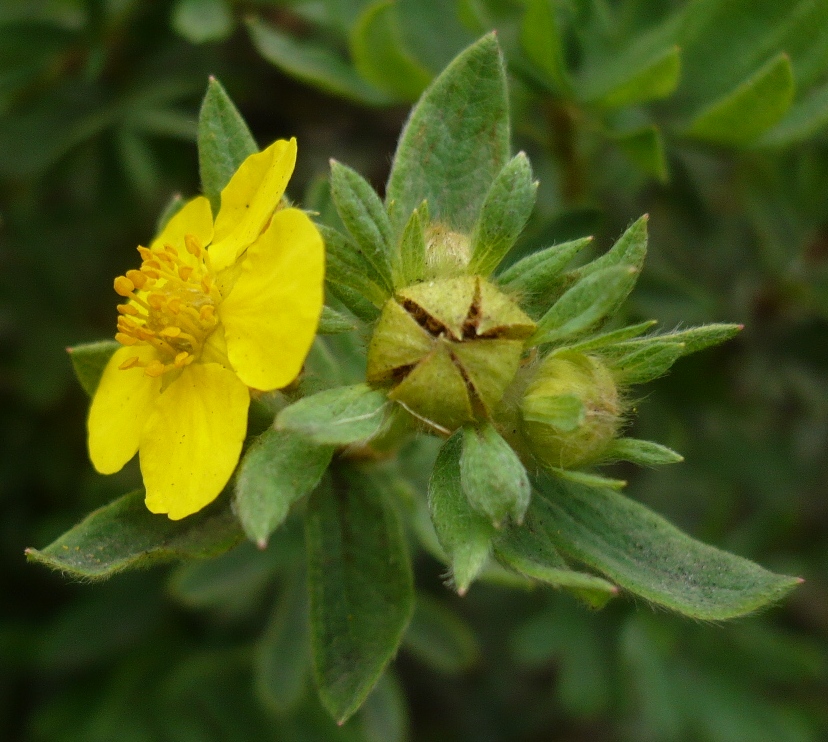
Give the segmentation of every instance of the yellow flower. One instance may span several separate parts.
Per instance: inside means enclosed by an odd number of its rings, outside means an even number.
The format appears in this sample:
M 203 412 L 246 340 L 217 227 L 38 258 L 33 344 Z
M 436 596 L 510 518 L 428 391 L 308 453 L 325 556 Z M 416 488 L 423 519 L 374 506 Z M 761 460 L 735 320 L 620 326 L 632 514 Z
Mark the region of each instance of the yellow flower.
M 107 474 L 120 470 L 138 451 L 148 509 L 177 520 L 202 509 L 220 493 L 234 470 L 245 438 L 250 391 L 280 389 L 296 378 L 313 341 L 323 301 L 324 247 L 317 229 L 301 210 L 278 207 L 296 160 L 296 142 L 280 140 L 244 161 L 221 194 L 221 208 L 214 222 L 208 200 L 202 196 L 189 201 L 148 247 L 137 248 L 143 260 L 141 267 L 115 279 L 115 291 L 128 300 L 119 306 L 117 339 L 122 345 L 107 364 L 92 403 L 88 423 L 90 457 L 97 471 Z

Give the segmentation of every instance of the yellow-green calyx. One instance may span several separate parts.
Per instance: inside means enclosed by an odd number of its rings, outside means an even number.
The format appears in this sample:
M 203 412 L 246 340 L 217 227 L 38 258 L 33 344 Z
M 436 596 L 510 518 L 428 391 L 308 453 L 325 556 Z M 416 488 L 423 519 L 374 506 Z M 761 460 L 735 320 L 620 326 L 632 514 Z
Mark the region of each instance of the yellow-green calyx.
M 610 371 L 597 359 L 588 355 L 572 352 L 550 356 L 540 364 L 521 401 L 520 412 L 524 437 L 535 457 L 548 466 L 564 468 L 577 468 L 594 462 L 600 458 L 617 434 L 621 419 L 621 406 L 617 389 Z
M 369 383 L 390 387 L 389 396 L 435 431 L 448 433 L 469 422 L 490 417 L 519 368 L 525 339 L 533 333 L 535 324 L 513 301 L 484 279 L 476 276 L 459 277 L 423 282 L 400 290 L 384 307 L 369 346 L 367 376 Z

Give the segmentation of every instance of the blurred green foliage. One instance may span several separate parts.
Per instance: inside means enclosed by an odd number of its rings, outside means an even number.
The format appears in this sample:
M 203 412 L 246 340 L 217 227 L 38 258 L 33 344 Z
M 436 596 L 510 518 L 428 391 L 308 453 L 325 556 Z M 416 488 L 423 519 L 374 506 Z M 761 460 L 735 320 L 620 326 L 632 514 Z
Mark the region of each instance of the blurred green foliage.
M 2 564 L 0 568 L 0 739 L 52 742 L 66 740 L 599 740 L 815 742 L 828 736 L 828 142 L 828 1 L 714 0 L 426 0 L 233 3 L 228 0 L 6 0 L 0 8 L 0 285 Z M 299 168 L 289 195 L 331 218 L 320 182 L 334 156 L 381 185 L 409 104 L 460 48 L 495 27 L 510 65 L 514 148 L 528 151 L 541 184 L 535 212 L 513 256 L 595 232 L 598 253 L 641 212 L 650 212 L 650 255 L 626 319 L 659 318 L 665 329 L 684 322 L 739 321 L 747 328 L 730 344 L 682 361 L 636 401 L 635 437 L 655 439 L 685 454 L 685 464 L 643 472 L 618 465 L 632 494 L 696 536 L 807 581 L 785 604 L 761 616 L 723 626 L 694 624 L 617 600 L 594 614 L 564 595 L 478 584 L 462 600 L 443 589 L 439 564 L 423 553 L 416 560 L 419 600 L 399 659 L 354 720 L 337 729 L 312 695 L 301 568 L 301 530 L 290 522 L 264 553 L 246 543 L 218 559 L 122 576 L 102 585 L 74 584 L 23 562 L 23 548 L 48 543 L 90 510 L 135 486 L 135 468 L 106 479 L 93 474 L 84 451 L 85 395 L 73 380 L 65 345 L 110 336 L 115 322 L 111 278 L 121 272 L 172 194 L 197 191 L 196 114 L 209 74 L 222 79 L 261 144 L 294 134 L 300 143 Z M 411 465 L 410 486 L 423 489 L 422 471 Z M 310 362 L 324 366 L 322 350 Z

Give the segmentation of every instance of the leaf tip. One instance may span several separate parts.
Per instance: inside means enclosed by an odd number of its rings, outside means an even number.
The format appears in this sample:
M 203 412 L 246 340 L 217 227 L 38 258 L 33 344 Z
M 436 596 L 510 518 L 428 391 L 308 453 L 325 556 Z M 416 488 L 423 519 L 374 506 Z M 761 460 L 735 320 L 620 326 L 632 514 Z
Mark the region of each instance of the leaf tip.
M 262 551 L 266 549 L 268 545 L 268 539 L 266 538 L 260 538 L 255 542 L 258 549 L 262 550 Z

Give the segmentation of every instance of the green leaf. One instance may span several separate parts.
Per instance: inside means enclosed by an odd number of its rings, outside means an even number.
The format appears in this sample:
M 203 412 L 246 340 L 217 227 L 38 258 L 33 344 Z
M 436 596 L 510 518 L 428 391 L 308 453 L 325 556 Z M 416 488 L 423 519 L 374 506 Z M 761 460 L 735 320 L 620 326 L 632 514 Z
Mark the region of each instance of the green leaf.
M 633 164 L 643 172 L 654 177 L 663 182 L 667 181 L 668 175 L 667 164 L 662 136 L 658 127 L 653 125 L 640 128 L 613 135 L 613 138 L 620 148 Z
M 647 225 L 650 216 L 645 214 L 628 227 L 615 243 L 612 248 L 603 255 L 572 272 L 578 277 L 582 278 L 594 272 L 618 265 L 630 266 L 640 271 L 643 267 L 646 256 L 648 240 Z
M 355 293 L 378 308 L 382 308 L 390 294 L 380 277 L 371 266 L 358 246 L 335 229 L 322 225 L 317 225 L 325 243 L 326 253 L 326 281 L 333 286 L 340 287 Z M 342 302 L 360 318 L 365 319 L 359 312 L 359 307 L 352 307 L 350 302 Z
M 173 521 L 164 516 L 150 513 L 144 503 L 144 490 L 137 490 L 94 511 L 78 524 L 41 551 L 30 547 L 26 552 L 27 558 L 74 577 L 90 580 L 102 579 L 127 569 L 144 568 L 154 563 L 189 558 L 204 558 L 223 554 L 244 538 L 237 521 L 225 505 L 215 504 L 183 520 Z
M 266 705 L 281 715 L 293 709 L 306 693 L 311 667 L 308 604 L 305 580 L 293 578 L 286 586 L 275 606 L 267 627 L 255 647 L 254 662 L 255 683 L 257 692 Z
M 521 25 L 521 43 L 524 51 L 531 62 L 541 71 L 552 86 L 560 93 L 565 94 L 571 92 L 571 82 L 566 66 L 562 37 L 557 17 L 557 3 L 553 0 L 528 0 Z
M 563 351 L 575 351 L 584 352 L 590 350 L 600 350 L 608 346 L 613 346 L 622 341 L 637 337 L 653 327 L 658 322 L 655 320 L 649 320 L 644 322 L 599 334 L 591 337 L 582 341 L 566 345 L 554 351 L 555 353 Z
M 390 670 L 384 673 L 371 693 L 366 700 L 361 710 L 361 726 L 366 742 L 405 742 L 408 738 L 408 714 L 404 691 Z
M 262 57 L 290 76 L 330 94 L 370 106 L 385 106 L 393 103 L 394 99 L 363 80 L 348 62 L 327 46 L 311 40 L 298 40 L 255 18 L 247 21 L 253 44 Z
M 413 57 L 406 51 L 399 37 L 394 1 L 381 0 L 365 8 L 350 33 L 350 48 L 355 67 L 365 80 L 397 99 L 405 101 L 415 101 L 431 80 L 431 74 Z
M 394 287 L 391 273 L 392 237 L 391 225 L 382 202 L 371 185 L 354 170 L 331 159 L 331 194 L 339 215 L 348 230 L 360 247 L 364 257 L 374 269 L 389 290 Z
M 567 482 L 572 482 L 576 484 L 590 488 L 607 488 L 613 490 L 620 490 L 626 487 L 627 483 L 625 480 L 614 479 L 595 474 L 589 472 L 559 468 L 550 468 L 550 471 L 558 478 Z
M 94 394 L 104 370 L 111 357 L 122 346 L 116 341 L 102 341 L 74 346 L 67 349 L 77 378 L 84 390 L 91 398 Z
M 673 93 L 679 82 L 681 62 L 679 48 L 675 46 L 661 49 L 655 52 L 635 46 L 625 52 L 605 60 L 600 67 L 585 74 L 580 85 L 582 99 L 606 108 L 619 108 L 668 97 Z
M 790 60 L 786 54 L 780 53 L 733 90 L 697 114 L 690 124 L 686 132 L 688 136 L 719 144 L 742 145 L 749 143 L 781 120 L 791 106 L 795 85 Z
M 548 531 L 556 527 L 547 502 L 542 497 L 534 496 L 525 523 L 520 526 L 513 526 L 497 537 L 494 547 L 495 555 L 502 564 L 528 577 L 556 587 L 572 591 L 594 608 L 602 608 L 619 590 L 611 583 L 599 577 L 573 570 L 567 565 L 554 546 Z
M 226 0 L 177 0 L 173 8 L 172 21 L 172 27 L 182 37 L 194 44 L 224 40 L 232 34 L 234 26 L 234 18 Z
M 785 147 L 804 142 L 821 132 L 828 124 L 828 85 L 824 85 L 815 91 L 811 92 L 809 96 L 793 104 L 781 121 L 763 134 L 754 144 L 758 147 Z
M 684 457 L 667 447 L 651 441 L 628 438 L 619 438 L 612 442 L 605 455 L 606 459 L 628 461 L 643 466 L 653 466 L 683 462 Z
M 426 275 L 426 248 L 425 227 L 428 223 L 428 207 L 425 201 L 419 208 L 414 210 L 404 228 L 399 245 L 399 257 L 395 264 L 395 287 L 406 287 L 424 279 Z
M 490 422 L 477 426 L 467 426 L 463 428 L 463 442 L 460 464 L 462 489 L 472 507 L 490 519 L 495 527 L 500 527 L 508 516 L 518 523 L 522 522 L 531 497 L 531 490 L 526 470 L 514 450 L 500 435 Z
M 395 230 L 399 234 L 412 211 L 427 199 L 432 218 L 457 231 L 470 232 L 476 222 L 479 210 L 491 184 L 509 157 L 509 124 L 505 69 L 496 38 L 490 33 L 461 53 L 427 89 L 413 110 L 400 139 L 386 190 L 386 202 L 393 217 Z
M 312 651 L 317 684 L 322 702 L 336 720 L 342 723 L 356 711 L 368 695 L 397 649 L 410 618 L 414 600 L 411 566 L 401 525 L 394 510 L 368 477 L 354 469 L 350 469 L 342 476 L 325 482 L 310 499 L 306 520 Z
M 577 395 L 535 396 L 524 400 L 521 410 L 521 416 L 525 421 L 536 422 L 553 426 L 562 432 L 570 432 L 578 428 L 583 424 L 586 417 L 586 410 L 582 399 Z
M 537 330 L 529 341 L 530 345 L 538 345 L 549 342 L 560 341 L 584 332 L 601 321 L 619 305 L 632 289 L 638 277 L 638 271 L 634 268 L 624 265 L 617 265 L 594 272 L 590 272 L 567 291 L 563 295 L 538 322 Z
M 352 320 L 345 315 L 325 305 L 322 310 L 317 331 L 318 335 L 332 335 L 344 333 L 352 331 L 357 327 Z
M 491 543 L 496 531 L 490 520 L 472 509 L 461 485 L 461 460 L 464 433 L 461 429 L 444 443 L 436 459 L 428 487 L 428 501 L 433 524 L 440 543 L 450 561 L 454 583 L 460 594 L 465 594 L 471 583 L 484 567 L 491 553 Z
M 261 548 L 265 547 L 270 536 L 285 520 L 292 505 L 298 500 L 308 494 L 316 487 L 329 464 L 334 451 L 334 446 L 319 445 L 293 430 L 278 430 L 270 429 L 263 433 L 247 451 L 243 457 L 235 483 L 235 510 L 247 537 Z
M 613 359 L 610 364 L 617 382 L 623 385 L 644 383 L 659 377 L 666 373 L 672 366 L 684 353 L 685 347 L 683 343 L 661 342 L 639 347 L 627 354 Z
M 431 669 L 446 675 L 455 675 L 471 669 L 480 659 L 480 650 L 473 631 L 460 617 L 441 602 L 422 594 L 418 594 L 413 615 L 403 640 L 403 647 L 418 660 Z
M 220 209 L 221 192 L 237 169 L 248 156 L 257 152 L 258 148 L 243 118 L 218 80 L 211 77 L 199 114 L 198 137 L 199 166 L 203 192 L 209 198 L 214 214 Z
M 384 393 L 370 389 L 365 383 L 323 391 L 300 400 L 281 411 L 276 420 L 277 429 L 293 431 L 307 437 L 319 444 L 336 446 L 350 444 L 368 440 L 379 431 L 384 421 L 389 403 Z
M 721 620 L 745 615 L 779 600 L 802 581 L 796 578 L 774 574 L 747 560 L 694 540 L 642 505 L 608 489 L 595 489 L 549 479 L 544 482 L 541 496 L 546 498 L 555 527 L 548 531 L 553 543 L 566 554 L 601 572 L 624 589 L 653 603 L 696 619 Z
M 546 248 L 521 259 L 497 277 L 497 282 L 503 289 L 520 297 L 523 302 L 529 301 L 534 305 L 548 306 L 548 302 L 561 285 L 560 279 L 565 267 L 581 250 L 592 242 L 593 237 L 585 237 Z
M 494 180 L 486 196 L 471 238 L 471 256 L 468 271 L 485 277 L 492 273 L 515 243 L 530 217 L 535 201 L 538 182 L 533 182 L 531 166 L 525 153 L 521 152 L 506 164 Z
M 606 346 L 602 351 L 609 354 L 623 355 L 640 348 L 660 345 L 666 343 L 679 343 L 683 345 L 682 355 L 688 355 L 722 343 L 734 337 L 743 329 L 743 325 L 736 324 L 715 323 L 681 330 L 677 330 L 669 333 L 651 335 Z

